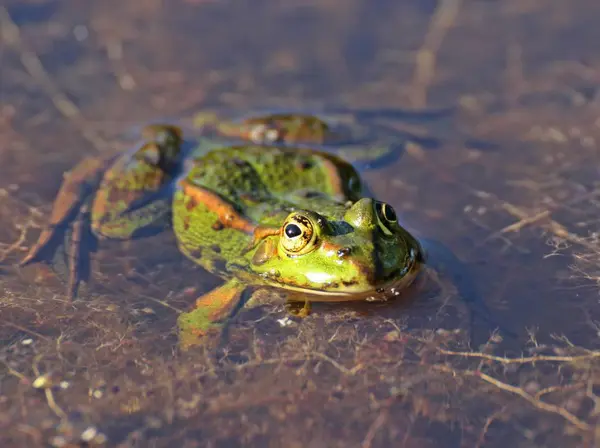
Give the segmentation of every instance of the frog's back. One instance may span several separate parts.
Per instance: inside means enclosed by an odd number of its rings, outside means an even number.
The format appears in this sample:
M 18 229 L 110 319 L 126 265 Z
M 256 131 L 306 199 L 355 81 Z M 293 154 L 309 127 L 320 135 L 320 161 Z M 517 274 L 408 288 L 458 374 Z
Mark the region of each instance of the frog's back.
M 240 198 L 251 197 L 257 201 L 266 200 L 270 198 L 285 196 L 297 191 L 310 191 L 341 200 L 357 200 L 360 193 L 360 179 L 354 168 L 348 163 L 333 155 L 308 149 L 253 145 L 251 146 L 233 146 L 211 151 L 193 161 L 193 165 L 186 178 L 194 184 L 211 190 L 233 202 L 242 202 Z

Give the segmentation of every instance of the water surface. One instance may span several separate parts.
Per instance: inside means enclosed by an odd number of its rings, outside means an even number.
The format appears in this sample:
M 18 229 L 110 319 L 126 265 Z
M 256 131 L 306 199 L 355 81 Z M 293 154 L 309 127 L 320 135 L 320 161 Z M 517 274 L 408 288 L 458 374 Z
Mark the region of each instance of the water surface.
M 598 417 L 598 263 L 600 102 L 598 53 L 600 6 L 592 0 L 422 1 L 169 1 L 4 1 L 1 7 L 0 158 L 0 439 L 2 446 L 63 446 L 83 440 L 105 446 L 288 446 L 293 447 L 476 446 L 594 446 Z M 202 108 L 215 108 L 235 115 L 271 108 L 312 111 L 357 111 L 397 130 L 404 149 L 397 161 L 362 173 L 375 197 L 393 204 L 405 225 L 421 237 L 438 240 L 467 263 L 480 296 L 498 322 L 515 331 L 516 337 L 489 337 L 489 327 L 479 326 L 476 346 L 469 346 L 469 308 L 452 286 L 429 285 L 399 300 L 382 304 L 316 305 L 310 317 L 284 327 L 285 307 L 277 302 L 242 311 L 231 324 L 229 345 L 217 353 L 197 350 L 181 355 L 176 348 L 175 323 L 178 313 L 189 308 L 197 295 L 220 282 L 182 258 L 169 234 L 131 244 L 103 243 L 95 257 L 93 281 L 76 302 L 67 302 L 61 282 L 35 268 L 14 267 L 39 234 L 64 173 L 84 157 L 124 149 L 143 125 L 160 119 L 185 124 Z M 435 62 L 428 71 L 417 65 L 429 54 Z M 52 386 L 46 393 L 38 388 L 42 376 Z

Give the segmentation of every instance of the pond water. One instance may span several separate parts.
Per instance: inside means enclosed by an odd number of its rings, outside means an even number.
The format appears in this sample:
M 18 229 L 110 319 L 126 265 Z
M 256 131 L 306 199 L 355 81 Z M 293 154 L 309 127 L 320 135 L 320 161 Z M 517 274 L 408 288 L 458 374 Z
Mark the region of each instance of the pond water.
M 598 52 L 600 4 L 592 0 L 461 0 L 323 0 L 319 1 L 119 0 L 6 0 L 0 3 L 0 355 L 0 446 L 167 446 L 406 447 L 597 446 L 600 394 L 600 240 L 600 57 Z M 466 264 L 469 279 L 496 323 L 515 334 L 491 334 L 491 325 L 476 321 L 476 339 L 470 340 L 470 306 L 454 283 L 428 278 L 399 299 L 383 303 L 315 304 L 308 318 L 291 317 L 280 299 L 242 309 L 230 322 L 227 341 L 218 348 L 177 349 L 176 317 L 221 281 L 182 257 L 169 233 L 125 244 L 103 240 L 93 258 L 92 280 L 72 303 L 66 298 L 64 284 L 41 266 L 17 267 L 45 224 L 64 174 L 86 156 L 114 153 L 131 147 L 143 125 L 161 120 L 188 127 L 195 112 L 212 108 L 232 117 L 276 109 L 354 115 L 394 131 L 401 144 L 394 160 L 360 170 L 373 196 L 394 206 L 404 225 L 419 237 L 439 241 Z

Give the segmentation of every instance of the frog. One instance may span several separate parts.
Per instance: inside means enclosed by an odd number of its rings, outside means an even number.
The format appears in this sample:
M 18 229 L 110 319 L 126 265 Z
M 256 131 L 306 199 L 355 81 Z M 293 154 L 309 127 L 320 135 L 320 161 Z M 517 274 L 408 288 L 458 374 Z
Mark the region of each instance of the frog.
M 196 298 L 192 310 L 179 314 L 178 323 L 181 348 L 189 348 L 221 333 L 223 328 L 256 291 L 280 293 L 291 303 L 304 303 L 302 315 L 308 315 L 312 302 L 384 301 L 397 296 L 411 285 L 423 270 L 427 257 L 421 242 L 399 223 L 397 213 L 391 205 L 364 194 L 365 188 L 356 167 L 341 156 L 310 145 L 329 142 L 332 134 L 326 122 L 310 115 L 272 114 L 235 122 L 223 122 L 205 115 L 201 124 L 225 139 L 201 138 L 196 142 L 187 142 L 178 126 L 160 124 L 150 125 L 143 130 L 141 143 L 122 154 L 84 160 L 66 175 L 55 201 L 48 225 L 22 261 L 21 266 L 43 261 L 56 264 L 57 256 L 68 266 L 67 296 L 75 298 L 79 283 L 90 274 L 81 272 L 80 265 L 86 265 L 89 256 L 84 247 L 83 238 L 128 240 L 152 235 L 166 230 L 173 231 L 178 248 L 185 257 L 223 280 L 223 285 Z

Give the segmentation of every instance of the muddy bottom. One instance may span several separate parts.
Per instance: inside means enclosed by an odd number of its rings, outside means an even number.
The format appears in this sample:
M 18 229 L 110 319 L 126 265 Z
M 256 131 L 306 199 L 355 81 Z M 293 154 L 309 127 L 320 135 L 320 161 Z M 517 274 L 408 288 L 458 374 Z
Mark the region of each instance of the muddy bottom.
M 599 334 L 600 224 L 600 61 L 598 54 L 600 4 L 592 0 L 423 1 L 235 2 L 203 1 L 86 1 L 7 0 L 0 7 L 0 225 L 0 445 L 4 447 L 133 446 L 440 447 L 539 447 L 596 446 L 598 439 L 600 343 Z M 179 350 L 176 317 L 191 308 L 196 298 L 222 282 L 181 256 L 170 232 L 125 244 L 102 240 L 93 258 L 91 279 L 74 302 L 66 299 L 64 283 L 41 265 L 17 267 L 47 221 L 63 175 L 85 157 L 111 154 L 131 147 L 145 124 L 159 121 L 179 124 L 188 130 L 194 113 L 211 108 L 234 117 L 268 109 L 357 115 L 375 129 L 391 129 L 398 144 L 394 159 L 359 169 L 373 196 L 394 206 L 404 225 L 421 239 L 440 242 L 465 263 L 477 297 L 489 310 L 494 323 L 472 317 L 472 305 L 453 281 L 425 279 L 398 298 L 384 303 L 315 304 L 308 318 L 292 316 L 279 296 L 268 295 L 241 310 L 228 324 L 226 336 L 218 345 Z

